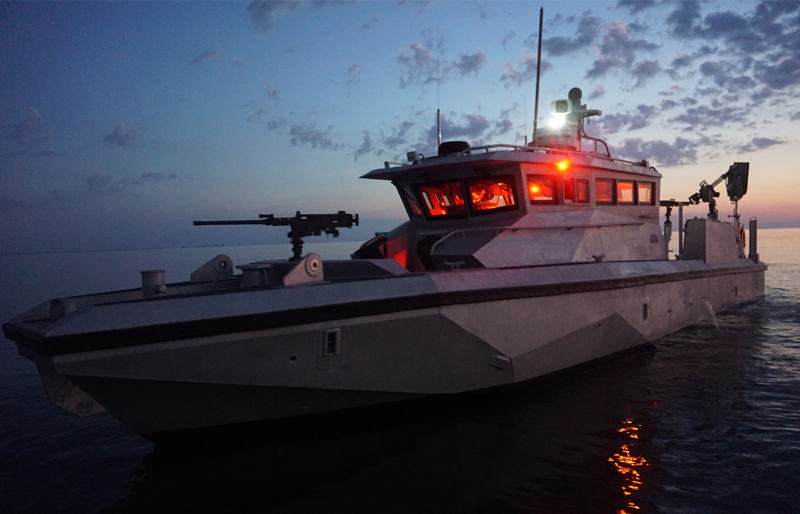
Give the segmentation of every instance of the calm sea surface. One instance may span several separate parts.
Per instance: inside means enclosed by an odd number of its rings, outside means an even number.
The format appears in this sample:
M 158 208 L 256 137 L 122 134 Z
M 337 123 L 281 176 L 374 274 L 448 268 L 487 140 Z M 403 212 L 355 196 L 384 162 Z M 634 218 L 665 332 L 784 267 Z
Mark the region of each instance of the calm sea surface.
M 363 426 L 355 419 L 350 430 L 329 432 L 324 425 L 289 440 L 258 439 L 224 448 L 187 451 L 157 448 L 105 415 L 79 419 L 48 403 L 34 366 L 19 356 L 13 343 L 0 339 L 0 513 L 117 512 L 310 512 L 631 513 L 800 513 L 800 229 L 759 230 L 761 259 L 769 264 L 765 299 L 718 315 L 719 330 L 710 322 L 691 327 L 659 341 L 656 350 L 523 392 L 477 400 L 472 404 L 404 411 L 394 423 Z M 289 256 L 289 245 L 14 255 L 0 256 L 0 320 L 5 320 L 48 298 L 139 286 L 139 269 L 166 269 L 167 281 L 184 281 L 192 270 L 218 253 L 230 254 L 235 264 Z M 306 249 L 328 258 L 346 258 L 358 245 L 354 243 L 307 244 Z

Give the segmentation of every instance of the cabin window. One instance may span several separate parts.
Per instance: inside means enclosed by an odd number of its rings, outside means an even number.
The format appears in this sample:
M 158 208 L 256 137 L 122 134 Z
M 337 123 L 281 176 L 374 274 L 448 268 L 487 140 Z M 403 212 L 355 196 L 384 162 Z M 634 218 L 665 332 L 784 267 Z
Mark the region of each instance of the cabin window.
M 528 175 L 528 187 L 531 204 L 557 204 L 556 197 L 555 176 L 549 175 Z
M 617 203 L 621 205 L 628 204 L 636 204 L 635 191 L 635 183 L 632 181 L 628 181 L 619 180 L 617 183 Z
M 424 185 L 418 186 L 419 194 L 430 217 L 441 217 L 448 216 L 457 217 L 466 215 L 466 207 L 461 183 L 458 181 L 454 181 L 431 185 Z
M 572 204 L 576 202 L 576 190 L 575 179 L 566 177 L 563 178 L 564 198 L 564 204 Z
M 406 185 L 407 186 L 397 186 L 404 203 L 406 206 L 410 217 L 423 217 L 422 211 L 418 202 L 414 195 L 411 187 Z
M 495 212 L 502 210 L 509 210 L 516 209 L 516 203 L 514 189 L 512 185 L 515 182 L 513 176 L 499 176 L 494 178 L 478 179 L 471 179 L 466 182 L 469 193 L 471 209 L 474 213 Z
M 595 199 L 597 204 L 613 204 L 615 199 L 614 188 L 614 179 L 605 179 L 597 178 L 595 181 Z
M 654 183 L 648 182 L 638 182 L 638 199 L 640 205 L 654 205 Z
M 589 188 L 589 181 L 584 179 L 577 179 L 569 177 L 563 177 L 564 197 L 564 204 L 570 204 L 577 203 L 582 204 L 586 204 L 590 203 Z
M 589 180 L 583 179 L 576 179 L 577 191 L 577 203 L 582 204 L 590 204 L 590 191 Z

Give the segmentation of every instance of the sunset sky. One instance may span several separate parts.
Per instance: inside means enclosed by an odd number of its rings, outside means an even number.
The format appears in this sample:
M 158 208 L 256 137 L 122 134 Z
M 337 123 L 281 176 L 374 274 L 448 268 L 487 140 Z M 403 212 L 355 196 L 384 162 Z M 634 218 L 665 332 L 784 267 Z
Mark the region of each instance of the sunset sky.
M 539 6 L 545 7 L 539 123 L 547 123 L 550 103 L 577 86 L 583 89 L 585 104 L 604 113 L 587 127 L 587 133 L 607 139 L 613 156 L 633 160 L 649 159 L 664 176 L 662 198 L 684 199 L 696 191 L 701 180 L 713 181 L 735 161 L 750 161 L 750 190 L 739 206 L 744 217 L 758 216 L 761 227 L 800 227 L 800 2 L 593 1 L 585 2 L 432 1 L 284 1 L 258 2 L 0 2 L 0 252 L 166 247 L 183 245 L 276 242 L 285 237 L 282 229 L 191 227 L 192 219 L 255 218 L 259 213 L 330 212 L 341 210 L 360 214 L 365 223 L 358 237 L 397 226 L 406 216 L 391 184 L 357 179 L 388 160 L 404 160 L 408 150 L 435 155 L 437 106 L 443 111 L 443 140 L 466 140 L 473 144 L 520 143 L 532 133 Z M 720 186 L 722 216 L 732 212 Z M 704 216 L 705 206 L 690 209 L 690 215 Z

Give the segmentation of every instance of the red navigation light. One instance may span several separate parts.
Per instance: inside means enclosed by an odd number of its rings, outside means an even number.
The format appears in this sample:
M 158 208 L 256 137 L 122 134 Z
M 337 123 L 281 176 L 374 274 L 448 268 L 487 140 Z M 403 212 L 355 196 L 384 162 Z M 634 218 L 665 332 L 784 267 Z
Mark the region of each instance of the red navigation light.
M 564 172 L 570 168 L 571 164 L 571 163 L 567 158 L 563 160 L 556 163 L 556 167 L 560 172 Z

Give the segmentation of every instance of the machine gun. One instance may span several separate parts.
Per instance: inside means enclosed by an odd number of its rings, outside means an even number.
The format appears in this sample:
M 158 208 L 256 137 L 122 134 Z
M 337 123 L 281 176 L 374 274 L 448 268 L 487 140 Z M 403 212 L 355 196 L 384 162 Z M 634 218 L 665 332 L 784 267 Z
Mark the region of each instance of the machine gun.
M 344 211 L 339 211 L 335 214 L 302 214 L 298 210 L 294 217 L 283 217 L 277 218 L 272 214 L 259 214 L 260 219 L 252 220 L 193 221 L 193 225 L 254 225 L 277 226 L 288 226 L 292 229 L 287 234 L 291 241 L 293 254 L 290 260 L 295 261 L 301 259 L 303 242 L 302 237 L 318 236 L 323 233 L 338 237 L 340 228 L 350 228 L 354 225 L 358 226 L 359 222 L 358 214 L 349 214 Z
M 698 204 L 702 202 L 709 203 L 709 219 L 718 220 L 718 212 L 716 208 L 716 202 L 715 198 L 720 196 L 713 188 L 724 180 L 726 181 L 726 190 L 730 200 L 738 206 L 738 200 L 742 198 L 747 192 L 747 188 L 749 171 L 749 163 L 743 163 L 739 162 L 731 165 L 728 171 L 711 184 L 708 184 L 705 180 L 700 183 L 700 191 L 689 197 L 689 204 Z

